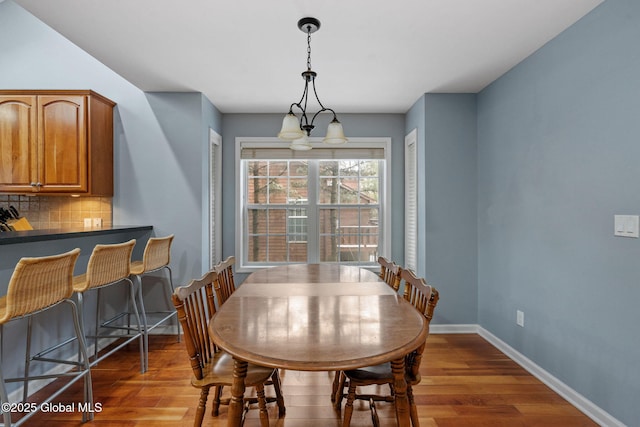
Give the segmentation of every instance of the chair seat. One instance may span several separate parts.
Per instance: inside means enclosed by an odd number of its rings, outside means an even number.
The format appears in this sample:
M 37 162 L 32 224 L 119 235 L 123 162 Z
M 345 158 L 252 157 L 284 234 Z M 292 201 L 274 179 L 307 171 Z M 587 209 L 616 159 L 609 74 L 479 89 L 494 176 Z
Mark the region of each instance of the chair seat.
M 212 384 L 224 386 L 231 386 L 233 383 L 233 371 L 234 361 L 231 355 L 223 351 L 219 351 L 215 355 L 203 368 L 203 378 L 199 380 L 192 376 L 191 384 L 195 387 L 211 386 Z M 269 380 L 273 372 L 273 368 L 262 367 L 257 365 L 249 364 L 245 381 L 246 386 L 250 387 L 255 385 L 264 383 Z
M 353 370 L 345 371 L 345 375 L 350 379 L 357 383 L 378 384 L 382 384 L 393 383 L 393 375 L 390 362 Z M 413 385 L 418 383 L 419 379 L 406 372 L 405 377 L 407 384 Z

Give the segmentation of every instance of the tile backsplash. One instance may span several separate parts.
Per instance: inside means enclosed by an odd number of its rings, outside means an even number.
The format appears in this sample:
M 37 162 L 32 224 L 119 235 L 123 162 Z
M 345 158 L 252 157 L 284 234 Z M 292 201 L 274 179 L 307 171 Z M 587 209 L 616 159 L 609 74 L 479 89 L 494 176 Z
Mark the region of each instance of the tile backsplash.
M 79 227 L 84 227 L 84 218 L 101 218 L 103 227 L 112 225 L 112 197 L 82 197 L 48 196 L 0 195 L 0 207 L 7 208 L 12 205 L 18 210 L 20 215 L 26 218 L 34 229 L 49 229 Z

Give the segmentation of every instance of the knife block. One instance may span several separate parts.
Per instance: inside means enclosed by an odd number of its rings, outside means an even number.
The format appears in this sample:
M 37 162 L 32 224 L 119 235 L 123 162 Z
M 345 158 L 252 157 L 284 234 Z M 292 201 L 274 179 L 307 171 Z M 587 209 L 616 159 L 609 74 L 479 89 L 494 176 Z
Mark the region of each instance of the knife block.
M 9 220 L 8 219 L 7 224 L 15 231 L 33 230 L 33 228 L 27 219 L 23 217 L 20 217 L 22 218 Z

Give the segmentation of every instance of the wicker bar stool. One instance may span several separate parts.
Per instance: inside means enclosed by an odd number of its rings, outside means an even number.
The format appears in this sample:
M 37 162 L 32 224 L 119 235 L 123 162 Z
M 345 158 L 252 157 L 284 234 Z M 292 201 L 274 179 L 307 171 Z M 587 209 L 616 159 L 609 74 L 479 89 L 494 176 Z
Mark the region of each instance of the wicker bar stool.
M 150 331 L 174 317 L 177 319 L 177 313 L 171 301 L 172 295 L 174 291 L 174 287 L 172 279 L 172 272 L 169 266 L 170 262 L 170 250 L 174 235 L 172 234 L 165 237 L 150 238 L 147 242 L 143 255 L 143 259 L 131 262 L 131 269 L 130 273 L 138 285 L 140 308 L 143 324 L 145 364 L 145 370 L 148 370 L 149 346 L 149 340 L 148 336 Z M 168 281 L 164 281 L 167 300 L 168 310 L 164 311 L 149 312 L 145 308 L 143 296 L 143 286 L 142 276 L 151 273 L 158 272 L 165 269 L 168 273 Z M 155 315 L 160 316 L 151 324 L 149 324 L 149 315 Z M 180 325 L 176 319 L 177 334 L 178 342 L 180 339 Z
M 69 381 L 59 388 L 43 402 L 35 406 L 29 404 L 28 408 L 41 408 L 43 403 L 49 403 L 80 379 L 84 378 L 84 403 L 87 409 L 82 416 L 83 422 L 93 418 L 91 411 L 93 403 L 91 376 L 88 356 L 77 307 L 71 298 L 73 294 L 72 281 L 73 271 L 81 249 L 77 249 L 57 255 L 33 258 L 22 258 L 16 266 L 9 283 L 7 295 L 0 298 L 0 397 L 2 401 L 2 414 L 4 426 L 16 426 L 24 424 L 37 411 L 31 411 L 12 425 L 11 412 L 6 410 L 5 403 L 9 403 L 6 384 L 10 382 L 23 382 L 23 404 L 28 396 L 28 383 L 32 380 L 52 379 L 62 377 L 69 377 Z M 51 359 L 45 358 L 42 352 L 31 356 L 31 339 L 32 321 L 35 316 L 64 302 L 68 304 L 74 324 L 75 334 L 74 340 L 78 340 L 80 360 L 76 361 Z M 2 355 L 4 324 L 17 319 L 27 319 L 27 336 L 24 377 L 5 379 L 3 373 Z M 70 365 L 70 370 L 60 373 L 29 376 L 31 361 L 36 361 Z
M 85 337 L 94 339 L 94 356 L 91 362 L 92 366 L 135 340 L 139 340 L 141 372 L 145 373 L 143 334 L 143 326 L 136 302 L 136 287 L 129 277 L 130 275 L 131 256 L 136 240 L 132 239 L 127 242 L 116 244 L 98 244 L 94 247 L 88 263 L 86 273 L 73 278 L 73 289 L 77 295 L 79 309 L 83 313 L 84 294 L 89 291 L 94 290 L 98 291 L 95 325 L 95 334 L 87 337 L 85 329 Z M 124 284 L 129 286 L 129 300 L 132 310 L 123 311 L 106 320 L 101 320 L 101 296 L 103 289 L 116 284 Z M 98 342 L 99 338 L 118 340 L 122 340 L 98 358 Z M 99 334 L 101 328 L 107 328 L 113 330 L 117 330 L 122 333 Z M 127 325 L 120 325 L 115 323 L 123 317 L 127 317 Z M 136 322 L 135 326 L 130 325 L 129 315 L 132 311 Z

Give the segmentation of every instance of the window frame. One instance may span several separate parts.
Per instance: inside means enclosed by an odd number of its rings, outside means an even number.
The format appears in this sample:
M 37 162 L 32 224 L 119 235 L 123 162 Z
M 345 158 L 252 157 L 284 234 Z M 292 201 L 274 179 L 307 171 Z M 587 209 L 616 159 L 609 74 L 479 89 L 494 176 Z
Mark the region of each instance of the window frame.
M 244 210 L 246 194 L 244 193 L 245 185 L 245 178 L 241 164 L 241 152 L 243 148 L 266 148 L 280 149 L 289 147 L 289 143 L 274 137 L 235 137 L 235 164 L 236 176 L 235 219 L 235 251 L 237 272 L 248 273 L 261 269 L 283 264 L 264 263 L 247 265 L 245 258 L 247 247 L 243 233 L 244 227 L 247 220 Z M 380 212 L 379 222 L 383 228 L 379 238 L 378 254 L 390 254 L 391 242 L 391 137 L 355 137 L 350 139 L 347 144 L 330 147 L 335 150 L 346 149 L 370 149 L 374 148 L 383 150 L 383 155 L 380 175 L 382 192 L 379 196 Z M 312 137 L 310 142 L 314 148 L 327 148 L 327 144 L 322 143 L 322 138 Z M 317 224 L 309 223 L 308 228 L 309 233 L 316 232 Z M 305 158 L 305 152 L 294 152 L 295 157 L 300 159 Z M 372 268 L 370 264 L 349 264 L 353 265 Z M 313 192 L 317 191 L 319 183 L 315 183 Z

